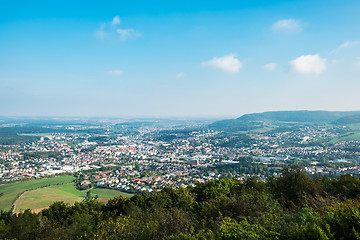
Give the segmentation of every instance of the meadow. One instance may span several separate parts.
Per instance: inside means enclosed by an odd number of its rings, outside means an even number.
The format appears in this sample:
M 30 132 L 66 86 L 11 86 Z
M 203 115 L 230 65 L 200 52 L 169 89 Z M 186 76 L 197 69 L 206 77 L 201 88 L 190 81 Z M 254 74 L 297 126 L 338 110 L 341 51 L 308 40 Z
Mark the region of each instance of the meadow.
M 125 197 L 130 197 L 134 195 L 116 190 L 100 188 L 96 188 L 89 190 L 81 191 L 75 188 L 75 185 L 72 183 L 67 183 L 67 184 L 51 186 L 27 191 L 20 195 L 16 200 L 14 204 L 14 212 L 21 212 L 27 209 L 32 209 L 36 212 L 41 209 L 49 206 L 57 201 L 62 201 L 71 205 L 75 202 L 82 202 L 86 197 L 88 191 L 90 191 L 92 197 L 98 196 L 99 199 L 109 199 L 121 195 Z
M 347 131 L 346 133 L 339 136 L 333 138 L 329 140 L 330 145 L 331 144 L 334 144 L 341 141 L 349 141 L 354 140 L 359 141 L 360 139 L 360 124 L 355 123 L 357 124 L 352 124 L 346 125 L 347 127 Z
M 94 197 L 95 197 L 97 194 L 99 198 L 113 198 L 121 195 L 122 196 L 127 197 L 129 198 L 133 196 L 134 194 L 127 193 L 116 190 L 100 188 L 93 188 L 95 189 L 91 189 L 91 196 Z
M 39 179 L 17 182 L 13 183 L 1 184 L 0 187 L 0 210 L 7 211 L 11 210 L 12 206 L 15 201 L 20 195 L 26 191 L 53 185 L 59 185 L 69 183 L 76 179 L 72 176 L 58 176 L 60 177 L 55 177 Z
M 18 135 L 23 136 L 31 136 L 40 137 L 44 137 L 51 136 L 51 133 L 21 133 Z
M 67 184 L 40 188 L 23 193 L 15 202 L 14 206 L 14 212 L 20 212 L 26 209 L 38 209 L 50 206 L 50 205 L 56 201 L 62 201 L 66 203 L 72 204 L 77 201 L 77 202 L 81 202 L 86 196 L 86 192 L 80 191 L 75 188 L 73 183 L 69 183 Z

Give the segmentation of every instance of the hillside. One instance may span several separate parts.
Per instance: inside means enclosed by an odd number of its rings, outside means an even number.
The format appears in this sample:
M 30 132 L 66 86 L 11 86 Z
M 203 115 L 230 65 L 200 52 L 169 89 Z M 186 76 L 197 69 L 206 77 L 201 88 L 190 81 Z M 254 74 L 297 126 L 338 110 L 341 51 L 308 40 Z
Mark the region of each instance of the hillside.
M 250 114 L 246 114 L 238 118 L 238 120 L 243 121 L 269 121 L 292 122 L 301 122 L 299 123 L 305 122 L 309 123 L 328 122 L 332 122 L 342 117 L 350 116 L 356 114 L 360 114 L 360 112 L 348 111 L 349 112 L 329 111 L 273 111 L 275 112 L 254 113 Z
M 252 122 L 242 121 L 238 119 L 226 119 L 228 120 L 223 120 L 215 122 L 207 126 L 212 129 L 219 129 L 223 130 L 225 129 L 229 131 L 247 131 L 253 129 L 262 127 L 263 124 L 258 122 Z
M 360 123 L 360 114 L 354 114 L 356 115 L 352 115 L 344 117 L 337 119 L 334 123 L 338 124 L 342 124 L 344 125 L 349 124 Z
M 213 129 L 230 130 L 234 130 L 243 131 L 250 130 L 256 128 L 262 127 L 264 123 L 327 123 L 336 123 L 345 122 L 347 123 L 360 122 L 360 111 L 307 111 L 278 111 L 246 114 L 236 119 L 232 119 L 219 121 L 213 123 L 208 126 Z

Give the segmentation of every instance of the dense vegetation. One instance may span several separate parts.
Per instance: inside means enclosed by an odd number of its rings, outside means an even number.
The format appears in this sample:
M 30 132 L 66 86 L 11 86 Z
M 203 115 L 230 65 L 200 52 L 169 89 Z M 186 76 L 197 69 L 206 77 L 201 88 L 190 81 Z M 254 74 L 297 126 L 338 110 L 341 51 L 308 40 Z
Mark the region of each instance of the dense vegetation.
M 356 114 L 356 115 L 347 116 L 339 119 L 337 120 L 336 121 L 337 124 L 342 124 L 346 125 L 347 124 L 360 123 L 360 114 Z
M 356 111 L 346 111 L 342 112 L 334 111 L 275 111 L 273 112 L 269 112 L 246 114 L 236 119 L 231 119 L 219 121 L 213 123 L 209 125 L 209 128 L 213 129 L 231 131 L 248 131 L 253 129 L 260 128 L 264 126 L 264 122 L 269 122 L 276 123 L 280 122 L 285 123 L 325 123 L 344 124 L 359 123 L 360 119 L 360 112 Z
M 25 144 L 33 142 L 38 140 L 41 138 L 34 136 L 23 136 L 18 134 L 18 130 L 21 128 L 7 127 L 0 127 L 0 145 L 8 145 L 21 144 Z
M 250 114 L 246 114 L 237 119 L 244 121 L 271 121 L 294 122 L 305 122 L 309 123 L 326 122 L 331 122 L 336 120 L 342 117 L 350 116 L 355 114 L 359 114 L 359 112 L 353 111 L 342 112 L 334 111 L 276 111 L 272 112 L 256 113 Z
M 346 175 L 336 179 L 322 178 L 311 178 L 305 175 L 299 167 L 290 167 L 285 169 L 282 176 L 278 178 L 269 178 L 265 184 L 252 178 L 244 182 L 234 179 L 224 179 L 211 181 L 194 187 L 182 188 L 177 190 L 166 188 L 159 192 L 153 194 L 143 193 L 136 195 L 131 198 L 118 197 L 111 200 L 105 205 L 95 200 L 90 200 L 70 206 L 62 202 L 55 203 L 38 214 L 32 213 L 28 210 L 18 215 L 7 212 L 0 213 L 0 238 L 33 239 L 359 239 L 360 233 L 360 179 Z
M 254 129 L 263 127 L 263 124 L 258 122 L 252 122 L 242 121 L 238 119 L 226 119 L 228 120 L 223 120 L 215 122 L 209 125 L 210 130 L 211 129 L 220 130 L 225 130 L 230 132 L 239 131 L 248 131 Z

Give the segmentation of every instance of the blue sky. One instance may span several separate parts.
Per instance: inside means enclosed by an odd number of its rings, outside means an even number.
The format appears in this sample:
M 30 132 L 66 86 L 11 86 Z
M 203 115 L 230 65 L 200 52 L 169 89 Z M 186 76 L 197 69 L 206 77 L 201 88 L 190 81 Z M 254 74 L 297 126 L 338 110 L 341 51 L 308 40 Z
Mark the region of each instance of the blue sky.
M 245 113 L 278 110 L 360 110 L 360 13 L 360 1 L 322 1 L 324 0 L 299 1 L 119 1 L 5 1 L 0 2 L 0 115 L 7 116 L 106 116 L 129 117 L 223 117 L 239 116 Z

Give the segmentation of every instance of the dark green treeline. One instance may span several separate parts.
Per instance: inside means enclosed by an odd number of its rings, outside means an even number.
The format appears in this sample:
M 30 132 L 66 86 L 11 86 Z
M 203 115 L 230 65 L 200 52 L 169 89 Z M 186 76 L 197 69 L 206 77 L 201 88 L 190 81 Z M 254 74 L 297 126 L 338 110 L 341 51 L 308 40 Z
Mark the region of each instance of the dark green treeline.
M 109 201 L 106 205 L 94 200 L 90 200 L 70 206 L 61 202 L 55 203 L 38 214 L 27 211 L 18 215 L 7 212 L 0 213 L 0 239 L 7 239 L 230 239 L 360 239 L 360 179 L 346 175 L 333 179 L 325 178 L 311 178 L 305 175 L 299 167 L 291 167 L 284 169 L 282 177 L 276 178 L 269 177 L 265 184 L 255 179 L 248 179 L 245 183 L 235 179 L 224 179 L 212 181 L 192 187 L 184 188 L 176 190 L 167 188 L 154 194 L 142 193 L 130 198 L 118 197 Z

